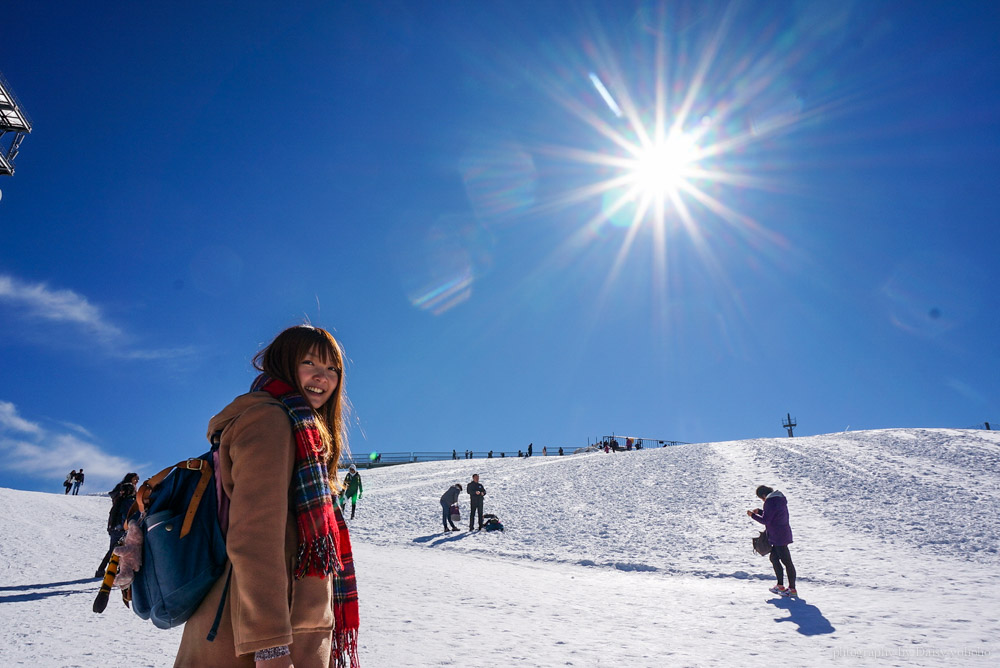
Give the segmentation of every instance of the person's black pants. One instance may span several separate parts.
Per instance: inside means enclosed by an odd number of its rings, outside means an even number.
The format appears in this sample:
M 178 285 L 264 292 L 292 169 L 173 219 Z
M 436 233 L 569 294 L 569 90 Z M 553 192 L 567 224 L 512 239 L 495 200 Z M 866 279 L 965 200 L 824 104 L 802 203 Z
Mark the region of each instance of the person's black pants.
M 451 519 L 450 509 L 450 505 L 442 503 L 442 515 L 444 530 L 447 531 L 449 530 L 449 523 L 452 530 L 458 530 L 454 523 Z
M 478 526 L 481 530 L 483 526 L 483 501 L 482 496 L 478 498 L 474 498 L 471 503 L 470 514 L 470 518 L 469 531 L 473 530 L 474 526 L 474 519 L 477 512 L 478 514 Z
M 98 573 L 103 573 L 106 569 L 111 558 L 114 548 L 125 534 L 126 533 L 124 529 L 117 529 L 109 531 L 110 537 L 110 546 L 102 561 L 100 566 L 97 570 Z
M 789 589 L 795 589 L 796 571 L 791 558 L 789 549 L 787 545 L 784 546 L 773 546 L 770 555 L 770 560 L 773 566 L 777 579 L 778 585 L 784 585 L 784 575 L 782 565 L 788 571 Z

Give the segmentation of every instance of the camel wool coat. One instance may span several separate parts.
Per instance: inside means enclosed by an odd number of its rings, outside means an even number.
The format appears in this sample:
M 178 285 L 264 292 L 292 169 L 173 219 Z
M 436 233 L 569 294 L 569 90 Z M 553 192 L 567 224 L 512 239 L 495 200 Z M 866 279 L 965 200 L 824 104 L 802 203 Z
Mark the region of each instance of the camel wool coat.
M 219 472 L 223 488 L 230 499 L 227 551 L 233 575 L 217 636 L 211 643 L 206 638 L 218 610 L 226 577 L 219 579 L 192 617 L 186 622 L 174 668 L 207 668 L 254 667 L 254 651 L 289 644 L 295 668 L 329 668 L 334 625 L 331 578 L 305 577 L 296 581 L 293 576 L 298 540 L 294 508 L 290 498 L 290 486 L 295 456 L 295 441 L 290 420 L 283 406 L 266 392 L 254 392 L 240 396 L 209 422 L 208 435 L 221 431 Z

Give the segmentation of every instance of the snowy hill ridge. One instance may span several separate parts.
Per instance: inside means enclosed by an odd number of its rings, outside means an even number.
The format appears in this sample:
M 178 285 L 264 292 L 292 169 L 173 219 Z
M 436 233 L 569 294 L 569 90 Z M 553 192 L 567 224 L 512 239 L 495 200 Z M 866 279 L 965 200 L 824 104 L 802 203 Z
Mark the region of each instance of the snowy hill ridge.
M 786 491 L 797 543 L 810 550 L 835 549 L 852 540 L 900 543 L 932 554 L 940 543 L 957 544 L 954 557 L 986 563 L 999 564 L 997 518 L 1000 512 L 1000 434 L 988 431 L 924 429 L 893 429 L 814 436 L 696 444 L 628 452 L 523 459 L 461 460 L 394 467 L 377 473 L 377 484 L 369 485 L 363 512 L 374 521 L 359 523 L 356 535 L 375 544 L 391 544 L 402 539 L 399 523 L 433 527 L 440 524 L 437 499 L 450 482 L 467 482 L 472 472 L 479 472 L 487 489 L 487 512 L 496 512 L 511 530 L 501 540 L 448 543 L 452 549 L 531 559 L 613 566 L 621 569 L 724 575 L 746 568 L 747 538 L 758 529 L 743 511 L 760 504 L 752 492 L 762 483 Z
M 365 492 L 351 525 L 362 597 L 362 665 L 428 665 L 660 665 L 669 653 L 678 665 L 732 665 L 733 656 L 758 654 L 762 632 L 789 652 L 783 665 L 834 665 L 861 646 L 893 648 L 898 665 L 939 665 L 910 650 L 915 646 L 961 654 L 963 665 L 995 653 L 1000 624 L 993 604 L 1000 592 L 1000 434 L 986 430 L 892 429 L 804 437 L 695 444 L 620 453 L 419 463 L 362 471 Z M 180 630 L 158 631 L 114 602 L 100 617 L 89 610 L 98 583 L 90 577 L 106 548 L 107 499 L 0 489 L 0 629 L 0 665 L 171 665 Z M 768 559 L 751 554 L 749 538 L 759 529 L 744 513 L 759 504 L 752 493 L 758 484 L 769 484 L 787 494 L 795 541 L 792 546 L 803 600 L 796 609 L 782 600 L 760 608 L 773 577 Z M 505 533 L 441 533 L 439 497 L 450 484 L 467 482 L 477 472 L 487 490 L 485 509 L 501 516 Z M 655 619 L 687 629 L 684 639 L 656 626 L 624 636 L 593 625 L 603 617 Z M 440 629 L 465 629 L 474 610 L 482 626 L 472 646 Z M 143 639 L 141 656 L 130 654 L 119 643 L 124 631 Z M 511 647 L 537 647 L 514 662 Z M 463 524 L 468 521 L 468 496 L 462 495 Z M 605 631 L 613 634 L 590 647 Z M 670 601 L 687 601 L 679 611 Z M 576 609 L 581 619 L 564 618 Z

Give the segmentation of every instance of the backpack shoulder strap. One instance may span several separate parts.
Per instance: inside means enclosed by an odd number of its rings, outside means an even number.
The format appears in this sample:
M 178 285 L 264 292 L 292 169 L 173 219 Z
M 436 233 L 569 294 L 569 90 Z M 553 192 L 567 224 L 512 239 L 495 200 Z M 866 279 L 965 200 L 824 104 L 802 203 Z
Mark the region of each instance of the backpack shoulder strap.
M 211 642 L 215 639 L 220 625 L 227 597 L 229 591 L 232 573 L 232 564 L 230 563 L 226 580 L 220 601 L 218 609 L 211 628 L 206 639 Z
M 151 492 L 175 469 L 183 469 L 200 472 L 200 477 L 187 508 L 179 537 L 183 538 L 189 533 L 196 511 L 212 476 L 212 465 L 203 458 L 190 458 L 162 470 L 144 482 L 137 492 L 135 501 L 129 515 L 137 508 L 142 513 L 146 512 Z

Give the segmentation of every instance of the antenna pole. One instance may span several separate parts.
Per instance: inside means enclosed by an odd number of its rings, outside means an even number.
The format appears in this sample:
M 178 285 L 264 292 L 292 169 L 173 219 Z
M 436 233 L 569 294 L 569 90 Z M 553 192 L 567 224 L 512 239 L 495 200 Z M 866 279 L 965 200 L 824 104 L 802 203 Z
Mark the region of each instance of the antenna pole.
M 783 420 L 782 425 L 786 429 L 788 433 L 788 437 L 793 437 L 793 428 L 797 426 L 797 422 L 790 417 L 790 413 L 788 413 L 785 420 Z

